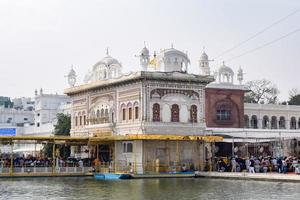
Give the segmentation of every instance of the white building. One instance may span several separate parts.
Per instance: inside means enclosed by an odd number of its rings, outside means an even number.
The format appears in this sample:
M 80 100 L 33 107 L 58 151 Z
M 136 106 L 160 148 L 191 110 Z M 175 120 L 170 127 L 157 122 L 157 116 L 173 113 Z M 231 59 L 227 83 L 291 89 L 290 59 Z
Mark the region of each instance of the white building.
M 12 99 L 13 104 L 13 108 L 20 110 L 26 110 L 30 111 L 34 110 L 34 100 L 30 99 L 32 98 L 24 97 L 20 97 L 22 98 L 16 98 Z
M 24 126 L 24 124 L 33 124 L 34 122 L 34 115 L 33 111 L 23 110 L 17 110 L 13 108 L 0 108 L 0 124 L 7 126 L 7 125 L 12 126 Z
M 66 105 L 70 103 L 70 99 L 69 97 L 65 95 L 53 94 L 44 94 L 42 89 L 41 89 L 39 95 L 36 91 L 35 96 L 35 123 L 36 127 L 40 127 L 44 124 L 52 123 L 52 124 L 56 122 L 56 116 L 59 111 L 63 108 L 62 105 Z

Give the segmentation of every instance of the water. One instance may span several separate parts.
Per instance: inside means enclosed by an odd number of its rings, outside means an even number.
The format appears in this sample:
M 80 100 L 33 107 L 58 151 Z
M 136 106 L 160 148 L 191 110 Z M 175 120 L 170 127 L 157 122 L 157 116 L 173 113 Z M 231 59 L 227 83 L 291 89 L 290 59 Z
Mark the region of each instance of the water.
M 6 179 L 0 178 L 0 199 L 45 199 L 49 200 L 70 199 L 89 199 L 87 200 L 97 199 L 124 200 L 128 199 L 132 200 L 139 199 L 159 200 L 176 199 L 184 200 L 203 199 L 270 199 L 274 200 L 278 199 L 282 200 L 293 199 L 300 199 L 300 183 L 272 182 L 216 179 L 193 178 L 175 179 L 141 179 L 131 180 L 109 181 L 97 181 L 90 178 L 26 178 Z

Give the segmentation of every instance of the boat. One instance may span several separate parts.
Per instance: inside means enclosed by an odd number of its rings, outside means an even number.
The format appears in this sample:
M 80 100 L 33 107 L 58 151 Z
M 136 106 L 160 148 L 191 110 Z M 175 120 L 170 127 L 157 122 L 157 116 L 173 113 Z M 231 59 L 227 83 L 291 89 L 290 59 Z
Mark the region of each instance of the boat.
M 112 180 L 125 179 L 129 179 L 133 177 L 129 174 L 123 173 L 94 173 L 94 178 L 97 180 Z

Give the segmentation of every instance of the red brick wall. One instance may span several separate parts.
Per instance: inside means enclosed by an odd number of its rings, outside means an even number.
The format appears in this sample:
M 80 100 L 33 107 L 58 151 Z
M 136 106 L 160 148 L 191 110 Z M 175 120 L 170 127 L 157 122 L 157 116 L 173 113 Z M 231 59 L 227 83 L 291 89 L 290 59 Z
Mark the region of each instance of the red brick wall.
M 244 126 L 244 91 L 240 90 L 220 89 L 210 88 L 206 88 L 205 91 L 205 113 L 206 123 L 207 127 L 239 128 L 243 128 Z M 216 117 L 217 110 L 216 106 L 221 104 L 224 103 L 231 104 L 231 119 L 228 121 L 221 121 L 217 120 L 217 115 Z

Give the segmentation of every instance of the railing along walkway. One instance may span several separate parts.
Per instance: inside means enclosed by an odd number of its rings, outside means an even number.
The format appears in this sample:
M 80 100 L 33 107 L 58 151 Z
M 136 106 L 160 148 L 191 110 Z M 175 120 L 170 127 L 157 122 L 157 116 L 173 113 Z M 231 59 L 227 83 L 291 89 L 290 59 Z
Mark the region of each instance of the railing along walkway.
M 17 176 L 64 176 L 89 175 L 92 171 L 92 167 L 16 167 L 12 168 L 8 167 L 0 167 L 0 177 Z

